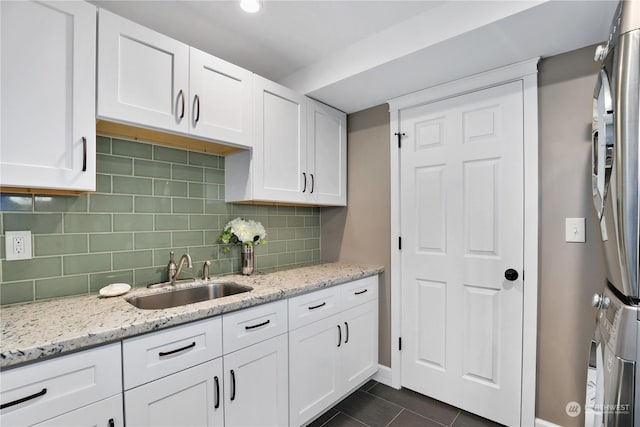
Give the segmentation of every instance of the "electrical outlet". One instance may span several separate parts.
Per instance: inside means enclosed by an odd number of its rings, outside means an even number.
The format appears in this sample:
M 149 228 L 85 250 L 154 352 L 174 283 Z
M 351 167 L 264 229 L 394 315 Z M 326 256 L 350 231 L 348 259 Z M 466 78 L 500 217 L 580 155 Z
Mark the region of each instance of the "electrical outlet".
M 32 246 L 31 231 L 7 231 L 5 234 L 5 245 L 6 259 L 7 261 L 14 260 L 23 260 L 32 258 Z

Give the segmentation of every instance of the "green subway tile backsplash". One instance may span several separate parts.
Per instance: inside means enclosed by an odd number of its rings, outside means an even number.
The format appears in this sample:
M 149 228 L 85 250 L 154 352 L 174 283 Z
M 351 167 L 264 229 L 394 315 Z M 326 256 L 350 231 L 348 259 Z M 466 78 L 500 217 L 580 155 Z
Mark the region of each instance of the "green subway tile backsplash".
M 224 203 L 224 158 L 215 155 L 101 136 L 97 137 L 97 192 L 77 196 L 45 196 L 1 193 L 0 198 L 0 305 L 97 292 L 102 287 L 111 283 L 122 282 L 140 286 L 167 280 L 166 271 L 170 251 L 175 251 L 176 261 L 185 251 L 191 255 L 195 266 L 181 274 L 182 278 L 201 277 L 204 261 L 211 261 L 210 274 L 214 276 L 240 272 L 239 247 L 232 247 L 226 253 L 216 241 L 227 221 L 239 216 L 262 222 L 268 232 L 267 245 L 256 247 L 256 269 L 260 272 L 320 262 L 320 212 L 319 208 L 230 204 Z M 4 250 L 4 232 L 31 229 L 34 259 L 6 262 Z

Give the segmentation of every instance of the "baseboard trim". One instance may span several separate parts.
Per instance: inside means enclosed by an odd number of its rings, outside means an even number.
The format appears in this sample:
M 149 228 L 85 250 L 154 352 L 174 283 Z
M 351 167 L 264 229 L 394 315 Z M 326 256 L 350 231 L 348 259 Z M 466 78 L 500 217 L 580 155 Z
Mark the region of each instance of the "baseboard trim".
M 538 418 L 536 418 L 535 421 L 535 427 L 563 427 L 561 426 L 542 419 Z
M 392 372 L 391 368 L 383 365 L 379 365 L 378 370 L 374 375 L 372 379 L 388 386 L 393 387 L 392 382 Z

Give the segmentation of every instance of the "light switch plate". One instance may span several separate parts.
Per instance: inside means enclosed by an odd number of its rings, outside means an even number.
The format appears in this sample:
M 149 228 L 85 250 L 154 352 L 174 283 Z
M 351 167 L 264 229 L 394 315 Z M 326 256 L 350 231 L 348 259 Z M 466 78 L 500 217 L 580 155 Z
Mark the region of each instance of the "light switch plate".
M 585 218 L 565 218 L 565 242 L 576 242 L 585 243 Z
M 14 260 L 24 260 L 32 258 L 32 244 L 31 231 L 7 231 L 5 234 L 5 252 L 7 261 Z

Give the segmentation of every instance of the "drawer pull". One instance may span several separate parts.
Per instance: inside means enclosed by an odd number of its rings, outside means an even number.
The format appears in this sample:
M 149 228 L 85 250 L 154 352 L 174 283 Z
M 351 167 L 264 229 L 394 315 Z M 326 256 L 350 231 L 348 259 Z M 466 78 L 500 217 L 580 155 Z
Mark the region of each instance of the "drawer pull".
M 261 327 L 266 325 L 270 323 L 270 321 L 269 319 L 261 323 L 255 325 L 249 326 L 245 326 L 245 330 L 249 330 Z
M 47 393 L 47 389 L 43 388 L 41 391 L 36 393 L 14 401 L 4 404 L 0 405 L 0 410 L 3 409 L 23 403 L 36 398 L 44 395 Z
M 194 124 L 198 123 L 200 116 L 200 97 L 197 95 L 195 95 L 194 102 L 194 107 L 197 106 L 197 113 L 194 119 Z
M 364 289 L 364 290 L 358 292 L 354 292 L 354 295 L 360 295 L 366 293 L 368 289 Z
M 108 426 L 111 427 L 115 427 L 115 422 L 113 418 L 112 418 L 108 420 Z
M 339 338 L 338 341 L 337 347 L 339 347 L 341 346 L 342 336 L 342 331 L 340 325 L 337 325 L 339 335 L 338 338 Z
M 196 346 L 196 342 L 192 342 L 191 344 L 181 348 L 165 352 L 160 352 L 158 353 L 160 357 L 166 356 L 194 348 Z
M 83 155 L 82 172 L 86 172 L 87 170 L 87 138 L 83 136 L 82 138 L 83 148 Z
M 234 370 L 230 370 L 231 382 L 231 392 L 230 401 L 236 400 L 235 399 L 236 391 L 236 387 L 235 374 Z
M 185 99 L 184 94 L 182 90 L 180 90 L 177 97 L 181 99 L 181 113 L 179 117 L 179 119 L 182 119 L 184 117 L 185 111 Z
M 215 400 L 214 409 L 218 409 L 220 405 L 220 395 L 219 380 L 217 376 L 214 377 L 215 389 Z
M 313 310 L 324 306 L 326 305 L 326 302 L 324 302 L 318 305 L 314 306 L 312 306 L 308 307 L 309 310 Z
M 349 339 L 349 327 L 347 322 L 344 322 L 345 326 L 346 333 L 346 337 L 344 342 L 345 344 L 348 343 Z

